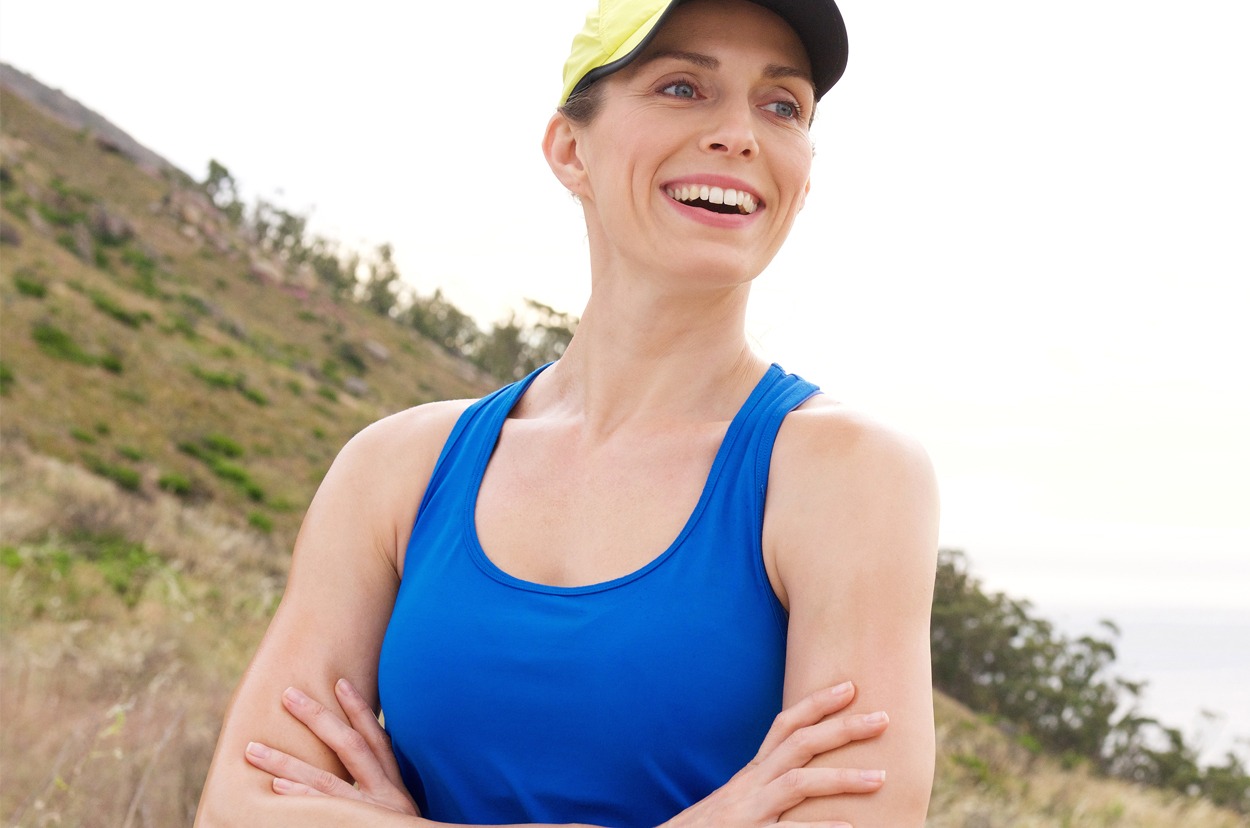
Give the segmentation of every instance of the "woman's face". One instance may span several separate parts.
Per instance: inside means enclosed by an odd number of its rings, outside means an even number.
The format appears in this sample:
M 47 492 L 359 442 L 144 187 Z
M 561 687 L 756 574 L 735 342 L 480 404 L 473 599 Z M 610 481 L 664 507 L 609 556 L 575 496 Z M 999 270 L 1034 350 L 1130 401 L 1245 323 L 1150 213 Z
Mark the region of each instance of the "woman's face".
M 577 192 L 585 204 L 592 243 L 614 264 L 649 273 L 679 273 L 705 287 L 741 284 L 755 277 L 774 256 L 791 227 L 807 193 L 812 153 L 807 127 L 814 102 L 808 58 L 795 32 L 773 13 L 745 0 L 693 0 L 676 8 L 646 50 L 626 68 L 598 82 L 604 85 L 601 108 L 590 124 L 573 127 L 581 170 Z

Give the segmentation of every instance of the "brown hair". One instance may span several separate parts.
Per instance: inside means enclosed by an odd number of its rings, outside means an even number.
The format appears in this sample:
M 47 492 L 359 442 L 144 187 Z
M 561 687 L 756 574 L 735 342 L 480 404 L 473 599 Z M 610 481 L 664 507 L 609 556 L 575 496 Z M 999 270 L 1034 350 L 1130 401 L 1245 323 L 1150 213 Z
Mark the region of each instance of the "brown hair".
M 595 81 L 588 85 L 571 93 L 566 103 L 557 110 L 571 122 L 580 126 L 585 126 L 593 120 L 602 105 L 603 90 L 600 84 Z

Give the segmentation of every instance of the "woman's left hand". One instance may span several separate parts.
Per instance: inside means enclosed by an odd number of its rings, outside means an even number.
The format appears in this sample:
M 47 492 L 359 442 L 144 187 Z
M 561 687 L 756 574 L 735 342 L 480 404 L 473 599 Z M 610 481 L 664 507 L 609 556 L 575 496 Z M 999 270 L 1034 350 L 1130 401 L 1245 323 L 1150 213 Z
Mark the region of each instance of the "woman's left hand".
M 419 815 L 416 805 L 404 786 L 391 746 L 390 739 L 367 703 L 345 678 L 335 684 L 335 694 L 349 721 L 345 722 L 329 709 L 294 688 L 288 688 L 282 695 L 283 706 L 338 756 L 343 765 L 356 781 L 356 785 L 272 747 L 253 742 L 248 744 L 245 755 L 250 764 L 274 776 L 273 789 L 277 794 L 328 796 L 356 799 L 409 815 Z

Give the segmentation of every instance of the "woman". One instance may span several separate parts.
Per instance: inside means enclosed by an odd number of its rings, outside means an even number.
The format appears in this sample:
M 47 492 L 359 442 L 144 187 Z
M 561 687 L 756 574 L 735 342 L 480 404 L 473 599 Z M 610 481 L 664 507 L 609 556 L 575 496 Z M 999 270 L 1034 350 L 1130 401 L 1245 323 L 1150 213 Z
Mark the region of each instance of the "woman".
M 915 445 L 817 394 L 815 387 L 753 355 L 743 334 L 748 289 L 785 240 L 809 190 L 811 112 L 845 66 L 845 34 L 833 0 L 786 1 L 601 2 L 567 63 L 564 105 L 550 121 L 543 148 L 556 178 L 581 201 L 590 243 L 593 291 L 576 335 L 559 362 L 480 401 L 425 405 L 375 423 L 348 443 L 323 482 L 297 540 L 287 593 L 229 709 L 200 810 L 203 825 L 420 825 L 429 821 L 741 826 L 786 823 L 898 827 L 923 824 L 934 763 L 927 631 L 936 544 L 936 493 L 929 462 Z M 390 738 L 373 716 L 381 701 Z

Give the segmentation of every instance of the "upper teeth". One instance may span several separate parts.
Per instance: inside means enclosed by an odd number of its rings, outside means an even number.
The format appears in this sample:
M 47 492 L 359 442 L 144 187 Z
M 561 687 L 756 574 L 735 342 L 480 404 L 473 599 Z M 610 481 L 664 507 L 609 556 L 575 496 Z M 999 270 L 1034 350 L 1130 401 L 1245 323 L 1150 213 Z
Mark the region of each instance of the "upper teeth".
M 757 208 L 757 200 L 749 193 L 729 188 L 725 188 L 703 185 L 676 185 L 666 189 L 669 197 L 682 202 L 689 202 L 699 200 L 706 201 L 713 204 L 722 204 L 732 206 L 737 206 L 741 214 L 752 214 Z

